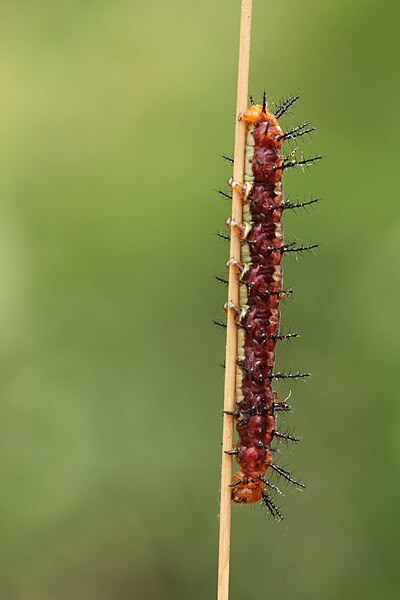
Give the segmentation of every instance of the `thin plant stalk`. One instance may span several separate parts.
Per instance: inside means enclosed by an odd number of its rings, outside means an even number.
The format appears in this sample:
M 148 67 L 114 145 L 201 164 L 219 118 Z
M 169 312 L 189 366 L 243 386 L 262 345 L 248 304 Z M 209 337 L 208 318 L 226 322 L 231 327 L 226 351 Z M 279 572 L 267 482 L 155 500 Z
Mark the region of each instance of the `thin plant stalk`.
M 227 450 L 231 450 L 233 445 L 234 419 L 232 415 L 224 413 L 223 424 L 222 458 L 220 500 L 220 519 L 217 600 L 228 600 L 229 594 L 230 550 L 231 526 L 231 491 L 230 486 L 232 474 L 232 455 L 225 454 Z M 242 184 L 244 179 L 244 160 L 246 137 L 246 125 L 239 118 L 241 113 L 247 109 L 252 9 L 252 0 L 241 0 L 241 9 L 239 55 L 234 156 L 233 175 L 233 180 Z M 237 328 L 233 311 L 227 309 L 227 326 L 224 397 L 224 411 L 233 411 L 235 404 L 236 381 L 237 337 Z M 239 306 L 239 286 L 237 269 L 231 264 L 229 270 L 228 301 Z M 232 194 L 232 218 L 237 222 L 241 222 L 242 216 L 242 201 L 239 190 L 233 187 Z M 235 227 L 231 229 L 230 258 L 241 259 L 241 246 L 239 232 Z

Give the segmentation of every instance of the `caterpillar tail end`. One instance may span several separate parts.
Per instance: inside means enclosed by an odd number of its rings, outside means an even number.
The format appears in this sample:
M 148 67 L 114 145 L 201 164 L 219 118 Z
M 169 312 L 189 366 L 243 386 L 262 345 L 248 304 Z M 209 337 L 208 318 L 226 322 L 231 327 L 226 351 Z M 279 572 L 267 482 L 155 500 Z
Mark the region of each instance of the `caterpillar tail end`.
M 231 495 L 232 501 L 239 504 L 249 504 L 258 502 L 262 499 L 263 485 L 260 480 L 244 475 L 241 471 L 235 473 L 232 480 L 231 489 L 232 487 Z

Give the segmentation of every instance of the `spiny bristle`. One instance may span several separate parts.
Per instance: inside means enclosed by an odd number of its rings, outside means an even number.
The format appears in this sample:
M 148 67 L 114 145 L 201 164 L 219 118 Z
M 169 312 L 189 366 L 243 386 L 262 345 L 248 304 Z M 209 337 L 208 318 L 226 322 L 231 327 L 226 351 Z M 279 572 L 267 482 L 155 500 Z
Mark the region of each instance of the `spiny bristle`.
M 228 487 L 234 487 L 241 484 L 241 481 L 237 481 L 233 482 L 231 484 L 230 483 Z
M 267 339 L 283 340 L 288 339 L 295 338 L 299 336 L 299 334 L 297 333 L 288 333 L 286 334 L 277 334 L 267 335 L 266 338 Z
M 280 251 L 284 253 L 289 252 L 299 253 L 301 252 L 310 250 L 318 247 L 319 245 L 320 244 L 315 244 L 307 246 L 293 247 L 295 242 L 279 247 L 276 247 L 270 246 L 266 249 L 270 252 L 273 252 Z
M 283 520 L 283 516 L 282 514 L 275 504 L 271 498 L 266 492 L 264 489 L 262 492 L 263 503 L 264 502 L 274 519 L 277 518 L 281 520 Z
M 273 115 L 278 119 L 289 110 L 289 108 L 301 97 L 298 95 L 296 96 L 289 97 L 289 98 L 282 102 Z
M 280 170 L 280 169 L 284 170 L 288 168 L 299 166 L 305 166 L 312 163 L 322 159 L 324 157 L 320 156 L 316 156 L 311 158 L 299 160 L 290 160 L 286 162 L 282 162 L 284 163 L 280 166 L 276 166 L 274 170 Z
M 303 373 L 297 372 L 299 373 L 293 374 L 287 373 L 289 374 L 281 373 L 274 373 L 268 376 L 269 378 L 274 379 L 294 379 L 310 377 L 312 373 Z
M 224 323 L 219 321 L 212 320 L 212 323 L 217 326 L 221 328 L 226 329 L 227 327 L 228 326 Z
M 220 238 L 226 241 L 230 241 L 230 237 L 229 235 L 222 232 L 216 232 L 215 235 Z
M 222 410 L 222 417 L 224 414 L 229 415 L 236 417 L 239 417 L 240 415 L 240 411 L 236 411 Z
M 279 296 L 283 298 L 284 298 L 294 293 L 292 289 L 290 288 L 286 290 L 280 290 L 276 291 L 266 290 L 265 293 L 265 297 L 267 297 L 273 295 Z M 245 286 L 249 288 L 253 287 L 254 285 L 253 283 L 249 283 L 244 281 L 239 282 Z
M 311 250 L 316 248 L 319 247 L 319 244 L 312 244 L 308 246 L 304 246 L 289 248 L 287 247 L 282 251 L 287 252 L 300 253 L 306 251 L 311 251 Z
M 290 139 L 294 139 L 310 133 L 316 130 L 316 128 L 314 127 L 307 128 L 308 124 L 309 123 L 305 123 L 303 124 L 292 128 L 292 129 L 285 132 L 276 139 L 280 140 L 283 139 L 287 140 Z
M 275 403 L 274 406 L 274 410 L 279 412 L 280 411 L 284 412 L 288 412 L 291 410 L 291 406 L 288 404 L 284 402 L 279 402 L 281 403 Z
M 276 431 L 274 432 L 274 436 L 278 438 L 283 440 L 295 442 L 296 443 L 300 441 L 299 438 L 296 437 L 289 433 L 283 433 Z
M 271 483 L 263 477 L 262 476 L 258 476 L 258 479 L 271 489 L 275 491 L 281 495 L 283 495 L 282 491 L 274 484 Z
M 288 481 L 301 488 L 305 489 L 306 486 L 300 482 L 294 479 L 290 473 L 284 469 L 274 464 L 270 464 L 271 468 L 277 472 L 277 473 Z
M 221 283 L 225 284 L 226 285 L 230 284 L 228 280 L 218 276 L 214 276 L 214 279 Z
M 281 206 L 282 209 L 293 209 L 302 208 L 316 203 L 320 201 L 321 199 L 319 198 L 315 198 L 317 199 L 312 199 L 309 201 L 294 203 L 288 201 L 284 202 Z
M 229 200 L 232 200 L 232 195 L 219 188 L 220 189 L 215 190 L 216 192 L 225 198 Z
M 262 111 L 264 113 L 266 112 L 266 108 L 267 102 L 266 93 L 264 90 L 263 94 Z

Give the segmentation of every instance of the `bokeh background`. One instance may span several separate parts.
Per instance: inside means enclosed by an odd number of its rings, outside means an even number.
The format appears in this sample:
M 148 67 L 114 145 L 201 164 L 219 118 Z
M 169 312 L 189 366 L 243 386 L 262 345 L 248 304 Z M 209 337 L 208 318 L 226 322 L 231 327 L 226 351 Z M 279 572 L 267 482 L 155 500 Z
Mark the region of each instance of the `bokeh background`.
M 213 192 L 228 179 L 231 170 L 218 155 L 232 152 L 240 1 L 169 1 L 39 0 L 35 2 L 3 0 L 0 10 L 0 209 L 0 345 L 1 369 L 0 464 L 1 563 L 0 597 L 5 600 L 53 600 L 202 599 L 215 597 L 223 372 L 224 334 L 209 323 L 222 315 L 226 292 L 211 276 L 223 273 L 229 247 L 215 236 L 229 214 L 229 204 Z M 283 396 L 291 391 L 295 413 L 286 420 L 302 438 L 302 444 L 282 452 L 281 460 L 309 484 L 305 494 L 287 489 L 283 504 L 287 520 L 276 526 L 260 507 L 233 507 L 231 600 L 279 597 L 306 600 L 399 598 L 400 588 L 398 561 L 400 525 L 398 361 L 399 243 L 398 151 L 400 90 L 397 77 L 399 2 L 354 0 L 264 2 L 255 0 L 250 89 L 257 97 L 266 89 L 272 100 L 299 91 L 304 97 L 284 123 L 291 126 L 308 119 L 319 131 L 300 145 L 307 156 L 321 152 L 327 160 L 306 171 L 286 174 L 286 190 L 291 198 L 321 196 L 324 200 L 313 210 L 285 215 L 287 239 L 322 243 L 315 256 L 285 258 L 286 283 L 295 289 L 295 297 L 283 305 L 283 329 L 301 330 L 302 338 L 281 348 L 278 368 L 312 370 L 313 381 L 278 387 Z

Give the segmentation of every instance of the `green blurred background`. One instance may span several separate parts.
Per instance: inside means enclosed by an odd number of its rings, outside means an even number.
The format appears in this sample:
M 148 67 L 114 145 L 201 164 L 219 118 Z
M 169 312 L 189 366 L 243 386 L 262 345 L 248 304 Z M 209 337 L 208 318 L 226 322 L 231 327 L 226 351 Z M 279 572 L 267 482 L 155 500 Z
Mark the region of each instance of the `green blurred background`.
M 224 335 L 209 323 L 222 315 L 226 292 L 211 276 L 223 273 L 229 247 L 214 236 L 229 214 L 229 204 L 213 193 L 231 174 L 219 155 L 233 149 L 239 2 L 61 0 L 36 2 L 3 0 L 0 10 L 1 135 L 0 140 L 1 409 L 0 422 L 1 599 L 8 600 L 49 600 L 202 599 L 215 597 L 223 372 Z M 302 338 L 280 349 L 278 367 L 313 371 L 313 381 L 277 387 L 283 396 L 291 390 L 295 413 L 286 420 L 302 438 L 302 445 L 282 452 L 281 460 L 309 484 L 303 495 L 288 489 L 284 500 L 285 522 L 276 526 L 260 507 L 233 507 L 231 600 L 280 597 L 307 600 L 399 598 L 400 590 L 398 558 L 400 526 L 398 364 L 398 270 L 400 222 L 398 204 L 399 83 L 398 2 L 353 0 L 263 2 L 255 0 L 250 91 L 259 96 L 266 87 L 271 99 L 301 91 L 303 99 L 285 121 L 288 126 L 309 119 L 319 131 L 301 147 L 308 156 L 321 152 L 327 160 L 307 171 L 286 174 L 286 189 L 291 197 L 323 196 L 316 210 L 285 215 L 287 239 L 322 243 L 315 256 L 285 258 L 285 282 L 295 289 L 295 297 L 283 305 L 283 329 L 301 330 Z

